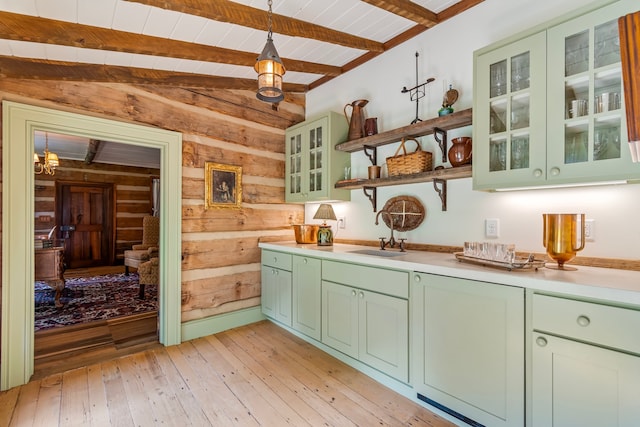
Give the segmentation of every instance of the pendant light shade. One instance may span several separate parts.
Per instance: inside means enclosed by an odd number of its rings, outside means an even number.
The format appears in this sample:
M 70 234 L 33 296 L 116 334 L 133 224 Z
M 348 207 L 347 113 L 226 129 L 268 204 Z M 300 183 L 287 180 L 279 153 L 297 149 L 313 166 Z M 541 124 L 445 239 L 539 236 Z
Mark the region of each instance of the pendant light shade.
M 285 74 L 286 70 L 281 60 L 273 43 L 272 36 L 272 8 L 271 10 L 272 1 L 269 0 L 268 4 L 269 8 L 268 13 L 268 34 L 267 41 L 262 52 L 257 58 L 257 62 L 254 67 L 258 75 L 258 85 L 257 98 L 266 102 L 276 103 L 281 101 L 285 98 L 282 89 L 282 76 Z

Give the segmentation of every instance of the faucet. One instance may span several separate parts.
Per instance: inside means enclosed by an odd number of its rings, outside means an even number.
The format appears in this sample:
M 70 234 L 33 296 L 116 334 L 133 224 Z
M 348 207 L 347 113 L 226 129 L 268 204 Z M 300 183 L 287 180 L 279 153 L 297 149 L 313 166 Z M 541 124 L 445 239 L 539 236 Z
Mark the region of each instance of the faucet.
M 385 242 L 385 237 L 380 237 L 380 244 L 381 250 L 384 250 L 387 245 L 392 248 L 395 247 L 396 242 L 394 237 L 393 218 L 389 212 L 385 210 L 381 210 L 377 213 L 375 221 L 375 225 L 379 225 L 378 219 L 381 214 L 386 214 L 389 220 L 391 232 L 390 238 L 388 242 Z

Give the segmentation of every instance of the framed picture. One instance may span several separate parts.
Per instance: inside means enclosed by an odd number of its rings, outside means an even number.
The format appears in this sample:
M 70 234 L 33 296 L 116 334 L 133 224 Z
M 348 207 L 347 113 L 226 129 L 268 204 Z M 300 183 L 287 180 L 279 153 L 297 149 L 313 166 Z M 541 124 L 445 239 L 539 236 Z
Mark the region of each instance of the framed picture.
M 240 208 L 242 200 L 242 189 L 241 185 L 242 173 L 242 168 L 238 166 L 227 165 L 210 162 L 205 162 L 205 209 L 220 208 Z

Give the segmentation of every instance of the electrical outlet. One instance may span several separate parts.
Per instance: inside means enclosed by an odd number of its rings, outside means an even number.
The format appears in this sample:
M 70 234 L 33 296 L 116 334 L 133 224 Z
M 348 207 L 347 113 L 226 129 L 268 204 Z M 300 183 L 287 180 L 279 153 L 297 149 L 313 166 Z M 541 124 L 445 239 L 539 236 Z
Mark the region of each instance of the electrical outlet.
M 346 227 L 346 217 L 339 217 L 337 220 L 339 230 L 340 229 L 345 229 Z
M 585 224 L 585 240 L 587 241 L 594 242 L 595 240 L 595 220 L 593 219 L 586 219 Z
M 499 236 L 499 219 L 495 218 L 491 218 L 489 219 L 485 219 L 485 237 L 490 238 L 498 238 Z

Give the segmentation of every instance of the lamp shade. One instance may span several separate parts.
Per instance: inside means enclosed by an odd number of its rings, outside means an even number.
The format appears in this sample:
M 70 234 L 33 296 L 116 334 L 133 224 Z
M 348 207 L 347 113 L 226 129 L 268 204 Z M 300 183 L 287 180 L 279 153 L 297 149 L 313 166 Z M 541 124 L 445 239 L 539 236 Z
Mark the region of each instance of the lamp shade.
M 335 213 L 331 205 L 329 204 L 321 204 L 318 209 L 313 218 L 315 219 L 328 220 L 337 220 Z

